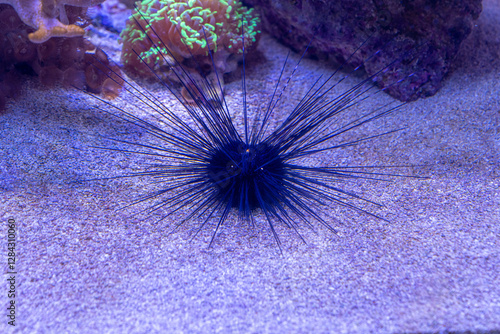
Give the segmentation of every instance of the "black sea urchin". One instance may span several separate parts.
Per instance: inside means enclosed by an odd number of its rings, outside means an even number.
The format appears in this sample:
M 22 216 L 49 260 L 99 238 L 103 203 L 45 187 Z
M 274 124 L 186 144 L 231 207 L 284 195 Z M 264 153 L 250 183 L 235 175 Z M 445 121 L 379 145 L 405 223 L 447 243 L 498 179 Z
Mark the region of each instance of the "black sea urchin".
M 255 214 L 263 214 L 280 250 L 282 246 L 274 225 L 280 223 L 295 230 L 302 239 L 297 229 L 301 224 L 311 227 L 310 220 L 315 220 L 333 231 L 329 223 L 318 214 L 318 209 L 332 203 L 378 217 L 358 203 L 374 203 L 345 188 L 345 181 L 364 179 L 378 180 L 397 175 L 376 171 L 374 166 L 368 167 L 343 165 L 325 166 L 307 165 L 304 160 L 319 153 L 352 146 L 398 130 L 387 131 L 345 139 L 344 135 L 393 112 L 403 104 L 384 104 L 353 118 L 345 115 L 361 102 L 380 92 L 371 83 L 371 76 L 343 92 L 332 96 L 334 88 L 350 74 L 334 80 L 337 71 L 322 82 L 319 78 L 275 129 L 269 129 L 270 121 L 300 61 L 295 66 L 287 79 L 283 79 L 289 58 L 286 59 L 269 102 L 262 112 L 249 116 L 246 103 L 245 64 L 243 60 L 243 101 L 241 109 L 243 124 L 237 125 L 233 120 L 224 96 L 220 96 L 221 87 L 208 80 L 202 73 L 201 80 L 193 79 L 178 61 L 170 62 L 170 69 L 177 77 L 188 97 L 164 82 L 164 86 L 171 91 L 182 105 L 187 117 L 182 117 L 162 103 L 154 96 L 137 85 L 131 85 L 126 89 L 137 98 L 143 107 L 151 108 L 158 117 L 158 122 L 148 121 L 135 116 L 133 110 L 116 107 L 114 115 L 140 127 L 152 137 L 152 142 L 131 142 L 115 139 L 115 143 L 129 147 L 99 147 L 105 149 L 149 156 L 155 162 L 142 171 L 119 176 L 124 177 L 151 176 L 160 187 L 133 203 L 150 202 L 149 212 L 161 210 L 165 212 L 162 219 L 181 209 L 189 210 L 183 220 L 177 223 L 176 228 L 188 220 L 199 220 L 198 232 L 211 220 L 216 221 L 210 245 L 223 224 L 227 223 L 234 214 L 255 224 Z M 389 64 L 380 69 L 379 74 L 395 64 Z

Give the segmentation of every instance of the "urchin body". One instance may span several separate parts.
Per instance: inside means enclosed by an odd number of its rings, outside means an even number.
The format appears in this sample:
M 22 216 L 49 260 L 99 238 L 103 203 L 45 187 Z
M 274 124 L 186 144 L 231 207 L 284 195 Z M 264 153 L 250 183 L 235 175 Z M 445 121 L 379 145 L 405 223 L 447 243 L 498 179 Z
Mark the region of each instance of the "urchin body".
M 212 152 L 211 157 L 207 162 L 205 171 L 208 177 L 208 183 L 212 184 L 214 189 L 214 196 L 222 203 L 229 203 L 231 207 L 236 208 L 247 217 L 250 211 L 257 209 L 261 209 L 265 206 L 274 207 L 279 204 L 279 198 L 284 189 L 284 184 L 287 172 L 286 165 L 278 148 L 264 143 L 246 145 L 242 140 L 230 142 Z

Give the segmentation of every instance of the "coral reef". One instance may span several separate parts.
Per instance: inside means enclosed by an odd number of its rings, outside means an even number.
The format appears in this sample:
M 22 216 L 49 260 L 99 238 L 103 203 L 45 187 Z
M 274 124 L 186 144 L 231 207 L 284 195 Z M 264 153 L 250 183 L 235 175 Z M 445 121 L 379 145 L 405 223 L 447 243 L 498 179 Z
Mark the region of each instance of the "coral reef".
M 0 4 L 8 4 L 12 6 L 18 14 L 20 19 L 27 25 L 35 29 L 29 33 L 28 37 L 31 42 L 36 43 L 41 43 L 46 41 L 52 37 L 66 37 L 83 36 L 84 32 L 83 28 L 79 25 L 75 24 L 76 20 L 70 20 L 71 13 L 67 12 L 65 5 L 84 8 L 100 3 L 103 0 L 0 0 Z
M 120 73 L 118 66 L 109 62 L 108 58 L 104 52 L 90 43 L 81 36 L 68 38 L 60 37 L 53 37 L 42 43 L 33 43 L 28 37 L 35 29 L 23 23 L 13 8 L 7 5 L 0 5 L 0 110 L 4 108 L 6 99 L 11 98 L 20 90 L 20 73 L 37 75 L 42 85 L 49 87 L 59 84 L 69 87 L 73 86 L 96 93 L 100 93 L 107 98 L 112 98 L 117 96 L 121 88 L 122 80 L 116 73 Z M 68 16 L 72 21 L 78 17 L 69 7 L 67 11 Z M 77 12 L 81 13 L 81 9 L 77 8 Z
M 260 32 L 260 20 L 252 10 L 242 6 L 238 0 L 224 0 L 220 1 L 200 0 L 179 1 L 169 0 L 145 0 L 139 4 L 127 23 L 127 28 L 122 32 L 121 37 L 123 43 L 122 56 L 125 71 L 133 75 L 144 77 L 149 77 L 153 76 L 150 68 L 161 74 L 164 78 L 176 80 L 169 75 L 169 67 L 175 63 L 174 59 L 181 63 L 187 68 L 200 65 L 204 74 L 213 79 L 215 73 L 229 73 L 237 67 L 237 55 L 243 53 L 242 34 L 244 32 L 245 49 L 250 49 L 256 45 Z M 209 47 L 213 52 L 215 69 L 212 68 L 212 63 L 208 56 Z M 189 75 L 196 76 L 199 71 L 195 69 Z
M 411 1 L 373 0 L 318 1 L 314 0 L 242 0 L 246 4 L 253 5 L 262 15 L 264 29 L 285 44 L 298 51 L 303 51 L 310 42 L 309 52 L 318 57 L 332 59 L 342 63 L 347 59 L 348 63 L 353 66 L 364 65 L 368 75 L 373 75 L 381 64 L 364 63 L 365 56 L 376 52 L 382 46 L 387 46 L 388 52 L 379 55 L 377 61 L 389 64 L 411 49 L 423 45 L 411 63 L 401 62 L 393 69 L 376 77 L 375 81 L 394 97 L 406 101 L 434 94 L 441 86 L 441 82 L 448 72 L 461 43 L 469 34 L 482 9 L 481 0 L 417 0 Z M 371 35 L 371 47 L 364 47 L 365 53 L 348 59 L 354 50 L 366 40 Z M 408 85 L 390 85 L 396 81 L 411 75 Z

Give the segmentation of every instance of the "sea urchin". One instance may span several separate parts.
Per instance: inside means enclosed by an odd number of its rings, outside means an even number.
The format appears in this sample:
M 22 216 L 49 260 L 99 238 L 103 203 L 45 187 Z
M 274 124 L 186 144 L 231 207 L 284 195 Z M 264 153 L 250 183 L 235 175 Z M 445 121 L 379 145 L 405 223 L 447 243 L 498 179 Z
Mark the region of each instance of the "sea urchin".
M 374 216 L 359 203 L 372 202 L 345 188 L 346 181 L 363 179 L 378 180 L 400 175 L 377 171 L 376 167 L 351 166 L 340 164 L 332 166 L 312 166 L 304 163 L 304 159 L 326 151 L 340 150 L 396 131 L 386 131 L 373 135 L 363 134 L 354 139 L 342 136 L 398 109 L 403 104 L 379 106 L 353 118 L 345 117 L 346 113 L 362 101 L 380 92 L 371 83 L 371 76 L 338 95 L 331 93 L 349 74 L 338 80 L 334 79 L 337 71 L 325 80 L 318 79 L 284 120 L 274 130 L 269 128 L 270 120 L 299 64 L 299 60 L 287 80 L 283 78 L 288 61 L 287 57 L 268 105 L 262 112 L 249 116 L 246 99 L 245 66 L 243 62 L 243 101 L 241 109 L 243 124 L 239 125 L 234 122 L 224 96 L 219 96 L 220 86 L 216 87 L 205 77 L 199 80 L 187 75 L 177 59 L 171 69 L 190 96 L 189 101 L 175 89 L 162 82 L 183 106 L 188 117 L 182 117 L 162 103 L 154 95 L 133 84 L 128 89 L 144 106 L 150 107 L 159 118 L 157 123 L 138 118 L 132 111 L 113 106 L 119 112 L 112 114 L 141 128 L 153 137 L 153 141 L 140 143 L 114 139 L 115 143 L 126 146 L 100 147 L 109 150 L 145 155 L 153 162 L 145 170 L 119 176 L 126 177 L 150 176 L 159 187 L 133 203 L 149 202 L 148 212 L 164 211 L 161 220 L 179 210 L 189 210 L 183 220 L 175 223 L 176 228 L 188 220 L 200 221 L 195 235 L 212 220 L 216 221 L 210 244 L 233 213 L 254 224 L 256 213 L 263 214 L 280 250 L 281 243 L 274 225 L 280 223 L 295 230 L 300 238 L 299 225 L 312 226 L 310 220 L 315 220 L 333 231 L 333 227 L 318 214 L 318 208 L 336 204 Z M 395 63 L 382 67 L 375 75 L 386 70 Z

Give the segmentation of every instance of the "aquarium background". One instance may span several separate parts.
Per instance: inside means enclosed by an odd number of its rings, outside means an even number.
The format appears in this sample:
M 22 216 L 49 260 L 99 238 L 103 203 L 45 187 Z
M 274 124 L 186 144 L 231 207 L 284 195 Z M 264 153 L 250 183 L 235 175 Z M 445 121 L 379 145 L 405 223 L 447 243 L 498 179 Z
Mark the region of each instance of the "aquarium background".
M 179 222 L 182 211 L 158 223 L 135 214 L 145 206 L 121 209 L 148 187 L 148 179 L 86 180 L 118 175 L 125 170 L 136 170 L 147 159 L 94 149 L 110 136 L 140 141 L 144 132 L 101 111 L 105 106 L 83 92 L 58 88 L 42 90 L 36 80 L 26 80 L 21 93 L 0 115 L 0 216 L 5 227 L 9 218 L 15 218 L 18 228 L 17 267 L 17 325 L 13 330 L 4 316 L 0 317 L 0 332 L 33 333 L 321 333 L 486 332 L 500 329 L 500 280 L 498 275 L 500 242 L 500 2 L 487 0 L 474 30 L 461 47 L 452 71 L 437 94 L 405 105 L 396 113 L 367 129 L 406 128 L 400 132 L 361 146 L 351 160 L 356 164 L 415 165 L 409 172 L 427 179 L 400 178 L 390 182 L 363 183 L 358 190 L 386 206 L 377 211 L 387 222 L 335 207 L 324 214 L 338 233 L 318 227 L 314 232 L 303 229 L 307 245 L 285 228 L 279 230 L 283 243 L 283 256 L 266 228 L 254 228 L 235 219 L 208 249 L 211 233 L 209 229 L 190 242 L 190 224 L 170 235 L 172 223 Z M 253 63 L 247 72 L 248 104 L 255 109 L 265 104 L 289 49 L 263 34 L 258 49 L 266 61 Z M 332 73 L 328 64 L 305 58 L 287 93 L 281 112 L 293 106 L 319 75 Z M 240 79 L 226 85 L 228 104 L 236 111 L 242 100 Z M 105 49 L 116 62 L 119 44 L 111 37 L 94 35 L 91 40 Z M 178 107 L 158 84 L 150 88 L 167 104 Z M 345 90 L 362 79 L 351 76 L 341 85 Z M 7 283 L 0 291 L 2 305 L 7 305 Z M 375 103 L 391 102 L 391 97 L 380 93 Z M 2 232 L 3 255 L 7 253 L 7 232 Z M 115 103 L 126 106 L 127 94 L 123 94 Z M 336 157 L 323 154 L 319 161 L 335 161 Z M 135 110 L 142 117 L 150 117 L 142 110 Z M 1 260 L 6 272 L 7 254 Z M 292 62 L 301 55 L 291 53 Z

